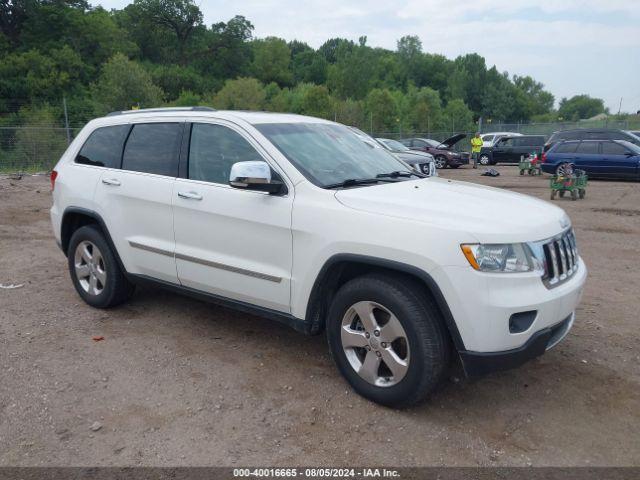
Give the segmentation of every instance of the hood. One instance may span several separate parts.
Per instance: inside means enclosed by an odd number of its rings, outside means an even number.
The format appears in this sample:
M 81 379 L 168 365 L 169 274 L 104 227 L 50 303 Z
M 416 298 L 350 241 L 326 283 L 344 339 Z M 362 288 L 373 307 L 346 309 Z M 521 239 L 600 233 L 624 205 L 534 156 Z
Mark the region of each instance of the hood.
M 425 152 L 416 151 L 408 152 L 404 151 L 402 152 L 393 152 L 395 156 L 406 162 L 410 164 L 420 163 L 424 163 L 433 162 L 434 158 L 432 155 Z
M 467 137 L 467 134 L 461 133 L 448 138 L 441 142 L 440 146 L 443 146 L 447 148 L 451 148 L 458 142 L 463 139 Z
M 559 233 L 564 229 L 567 217 L 563 210 L 549 203 L 530 196 L 486 186 L 431 177 L 431 178 L 340 190 L 335 195 L 337 200 L 347 207 L 376 214 L 407 219 L 427 224 L 435 228 L 465 232 L 481 243 L 500 243 L 534 241 L 546 239 Z

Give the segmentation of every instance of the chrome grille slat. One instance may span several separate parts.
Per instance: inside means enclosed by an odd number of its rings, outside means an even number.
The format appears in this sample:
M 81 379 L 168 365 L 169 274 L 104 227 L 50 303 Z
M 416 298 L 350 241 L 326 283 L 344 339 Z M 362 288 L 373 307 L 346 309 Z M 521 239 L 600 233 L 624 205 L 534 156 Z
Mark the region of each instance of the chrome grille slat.
M 568 267 L 567 274 L 571 274 L 573 270 L 574 262 L 573 254 L 570 247 L 569 246 L 568 236 L 564 236 L 561 241 L 567 258 Z
M 562 283 L 571 277 L 577 271 L 579 259 L 574 233 L 571 228 L 561 234 L 540 244 L 545 257 L 546 270 L 543 281 L 548 288 L 552 288 Z

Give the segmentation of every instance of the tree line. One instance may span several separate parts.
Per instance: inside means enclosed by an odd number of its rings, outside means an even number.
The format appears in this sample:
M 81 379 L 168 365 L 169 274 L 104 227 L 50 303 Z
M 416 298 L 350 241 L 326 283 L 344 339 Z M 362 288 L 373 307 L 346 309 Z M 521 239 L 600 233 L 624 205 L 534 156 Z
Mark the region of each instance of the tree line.
M 0 0 L 0 125 L 59 123 L 63 115 L 61 98 L 65 98 L 71 123 L 77 125 L 109 111 L 140 107 L 206 105 L 224 109 L 241 109 L 294 112 L 332 119 L 378 132 L 471 131 L 479 117 L 497 122 L 575 120 L 605 112 L 603 100 L 583 95 L 562 99 L 554 110 L 555 97 L 532 77 L 511 75 L 487 64 L 483 57 L 473 52 L 453 59 L 425 51 L 418 36 L 405 36 L 398 40 L 396 50 L 371 47 L 364 36 L 355 41 L 333 37 L 316 49 L 303 42 L 272 37 L 254 38 L 254 25 L 242 15 L 206 26 L 201 10 L 193 0 L 136 0 L 122 9 L 107 10 L 89 5 L 85 0 Z

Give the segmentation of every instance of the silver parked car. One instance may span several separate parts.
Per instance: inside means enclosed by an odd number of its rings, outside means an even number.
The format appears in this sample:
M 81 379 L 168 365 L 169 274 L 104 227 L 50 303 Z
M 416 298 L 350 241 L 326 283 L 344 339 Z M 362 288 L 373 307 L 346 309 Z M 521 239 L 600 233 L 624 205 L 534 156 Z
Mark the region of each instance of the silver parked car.
M 396 140 L 383 138 L 376 138 L 376 141 L 386 149 L 402 160 L 410 165 L 416 170 L 428 176 L 438 176 L 434 157 L 429 153 L 413 150 Z

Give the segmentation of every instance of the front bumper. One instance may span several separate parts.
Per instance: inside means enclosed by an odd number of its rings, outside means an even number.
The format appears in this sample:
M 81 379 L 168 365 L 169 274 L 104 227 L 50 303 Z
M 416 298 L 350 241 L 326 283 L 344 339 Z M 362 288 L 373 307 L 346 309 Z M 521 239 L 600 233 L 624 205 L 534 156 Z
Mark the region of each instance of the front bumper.
M 541 355 L 564 339 L 573 325 L 576 314 L 572 312 L 566 319 L 555 325 L 540 330 L 531 336 L 525 344 L 518 348 L 500 352 L 491 352 L 487 353 L 464 351 L 459 352 L 463 367 L 467 376 L 472 377 L 484 375 L 495 372 L 515 368 Z

